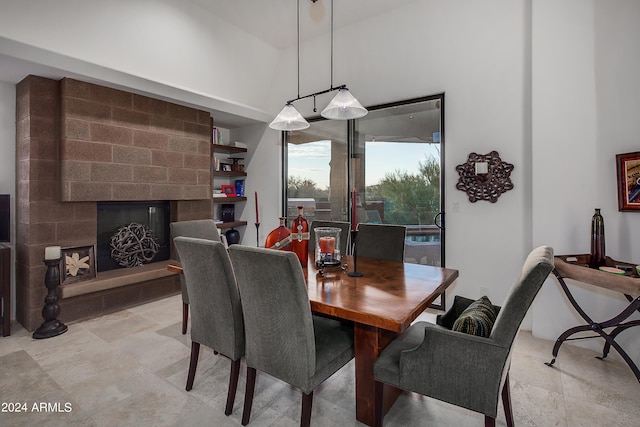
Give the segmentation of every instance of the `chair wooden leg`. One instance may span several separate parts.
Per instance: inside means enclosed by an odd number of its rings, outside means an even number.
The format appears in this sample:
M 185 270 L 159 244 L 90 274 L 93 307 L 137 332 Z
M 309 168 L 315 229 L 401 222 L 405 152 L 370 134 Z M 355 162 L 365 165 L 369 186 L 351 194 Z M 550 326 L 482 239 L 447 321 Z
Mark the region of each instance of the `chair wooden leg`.
M 374 410 L 374 427 L 382 427 L 383 423 L 384 389 L 384 384 L 378 381 L 375 381 L 374 386 L 375 405 Z
M 186 387 L 186 390 L 189 391 L 192 389 L 199 356 L 200 343 L 192 342 L 191 350 L 191 354 L 188 375 Z
M 247 367 L 246 389 L 245 393 L 243 414 L 241 424 L 245 427 L 249 422 L 255 386 L 256 374 L 256 369 L 254 368 Z
M 231 370 L 229 382 L 227 399 L 225 411 L 225 415 L 229 416 L 232 412 L 235 399 L 238 381 L 240 370 L 240 357 L 237 361 L 232 361 L 231 366 Z
M 514 427 L 514 421 L 512 411 L 510 394 L 510 390 L 509 373 L 507 373 L 503 387 L 502 392 L 502 399 L 505 415 L 507 427 Z
M 182 330 L 182 334 L 185 335 L 187 331 L 188 316 L 189 310 L 189 304 L 183 302 L 183 313 Z
M 485 415 L 485 427 L 495 427 L 495 418 Z
M 313 399 L 313 390 L 308 394 L 302 393 L 302 411 L 301 416 L 300 427 L 310 427 L 310 422 L 312 409 Z

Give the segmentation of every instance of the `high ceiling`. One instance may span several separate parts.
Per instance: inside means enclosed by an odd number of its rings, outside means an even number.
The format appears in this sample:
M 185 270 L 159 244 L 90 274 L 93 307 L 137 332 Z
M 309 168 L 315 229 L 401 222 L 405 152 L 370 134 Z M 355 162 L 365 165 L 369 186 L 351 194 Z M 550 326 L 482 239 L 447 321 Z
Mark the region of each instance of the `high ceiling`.
M 332 0 L 318 0 L 314 3 L 310 0 L 194 0 L 190 0 L 219 17 L 250 34 L 279 49 L 288 47 L 296 43 L 296 37 L 297 1 L 300 1 L 300 35 L 303 40 L 315 37 L 321 34 L 329 32 Z M 338 28 L 358 22 L 400 7 L 416 0 L 334 0 L 334 27 Z
M 300 6 L 300 39 L 305 40 L 329 33 L 330 27 L 332 0 L 294 0 L 189 0 L 193 3 L 225 21 L 279 49 L 289 48 L 297 43 L 297 7 L 298 1 Z M 337 29 L 390 11 L 417 0 L 333 0 L 334 8 L 334 28 Z M 69 77 L 90 81 L 81 74 L 70 73 L 54 67 L 35 63 L 0 53 L 0 81 L 16 84 L 30 73 L 54 79 Z M 254 119 L 247 119 L 241 115 L 215 110 L 217 120 L 230 128 L 255 123 Z

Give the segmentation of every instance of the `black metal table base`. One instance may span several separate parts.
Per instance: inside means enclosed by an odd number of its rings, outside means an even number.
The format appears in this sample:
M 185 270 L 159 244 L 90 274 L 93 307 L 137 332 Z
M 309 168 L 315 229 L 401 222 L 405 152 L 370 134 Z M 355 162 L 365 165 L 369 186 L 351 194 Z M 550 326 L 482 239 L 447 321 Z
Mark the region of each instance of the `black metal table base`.
M 608 356 L 611 347 L 613 347 L 622 357 L 633 372 L 639 383 L 640 381 L 640 371 L 635 363 L 624 350 L 615 340 L 617 336 L 623 331 L 634 326 L 640 326 L 640 320 L 632 320 L 625 322 L 624 321 L 635 312 L 640 310 L 640 297 L 634 298 L 625 294 L 625 296 L 630 303 L 624 310 L 614 317 L 603 322 L 594 322 L 585 312 L 580 306 L 572 295 L 560 273 L 555 268 L 553 272 L 558 281 L 570 302 L 579 314 L 587 323 L 586 325 L 581 325 L 568 329 L 558 337 L 553 348 L 551 361 L 545 364 L 552 367 L 556 360 L 561 345 L 566 341 L 593 338 L 602 337 L 605 341 L 602 356 L 597 356 L 598 359 L 603 360 Z M 571 335 L 585 331 L 592 331 L 598 335 L 570 338 Z M 609 328 L 615 328 L 609 332 L 604 331 Z

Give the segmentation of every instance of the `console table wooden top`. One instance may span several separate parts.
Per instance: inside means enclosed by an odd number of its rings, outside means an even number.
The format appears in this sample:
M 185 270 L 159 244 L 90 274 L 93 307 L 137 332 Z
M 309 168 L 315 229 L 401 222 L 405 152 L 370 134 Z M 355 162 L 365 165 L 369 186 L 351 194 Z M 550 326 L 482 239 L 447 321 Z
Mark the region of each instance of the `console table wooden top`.
M 630 296 L 634 298 L 640 297 L 640 279 L 633 263 L 617 261 L 609 257 L 606 258 L 606 265 L 610 267 L 631 267 L 631 271 L 627 271 L 624 275 L 619 275 L 591 268 L 588 267 L 589 257 L 588 253 L 578 255 L 560 255 L 554 257 L 555 268 L 564 278 L 568 278 L 595 286 L 619 292 Z

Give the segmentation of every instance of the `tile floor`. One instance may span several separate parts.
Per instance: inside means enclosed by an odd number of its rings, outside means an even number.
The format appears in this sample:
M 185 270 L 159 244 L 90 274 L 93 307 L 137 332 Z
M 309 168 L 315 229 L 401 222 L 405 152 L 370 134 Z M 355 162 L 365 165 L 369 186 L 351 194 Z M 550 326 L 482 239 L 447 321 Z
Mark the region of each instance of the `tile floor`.
M 30 334 L 15 323 L 12 336 L 0 339 L 0 426 L 240 426 L 244 392 L 244 371 L 241 377 L 233 413 L 227 418 L 224 413 L 229 367 L 228 360 L 203 347 L 193 389 L 189 393 L 184 390 L 189 360 L 190 340 L 180 333 L 181 299 L 175 296 L 99 318 L 71 324 L 67 333 L 51 339 L 33 340 Z M 613 357 L 603 361 L 594 358 L 598 353 L 571 345 L 563 345 L 555 369 L 543 364 L 550 359 L 553 342 L 534 338 L 527 332 L 521 332 L 517 340 L 511 367 L 511 386 L 515 420 L 517 426 L 640 426 L 640 386 L 628 366 Z M 483 416 L 439 401 L 404 392 L 385 418 L 385 426 L 483 426 Z M 354 419 L 353 361 L 314 392 L 312 426 L 364 426 Z M 264 374 L 259 373 L 250 426 L 299 426 L 300 396 L 298 391 Z M 504 426 L 504 418 L 501 413 L 497 425 Z M 16 413 L 16 407 L 27 411 Z

